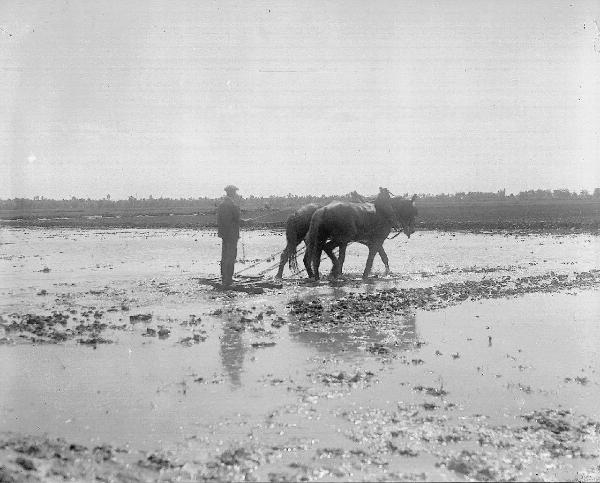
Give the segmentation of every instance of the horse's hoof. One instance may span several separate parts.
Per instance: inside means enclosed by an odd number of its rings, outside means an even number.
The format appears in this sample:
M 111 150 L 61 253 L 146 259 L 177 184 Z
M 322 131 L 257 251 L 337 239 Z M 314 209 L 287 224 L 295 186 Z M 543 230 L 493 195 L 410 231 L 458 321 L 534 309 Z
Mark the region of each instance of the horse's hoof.
M 302 285 L 311 286 L 309 287 L 318 286 L 319 284 L 319 280 L 311 279 L 304 279 L 301 283 Z

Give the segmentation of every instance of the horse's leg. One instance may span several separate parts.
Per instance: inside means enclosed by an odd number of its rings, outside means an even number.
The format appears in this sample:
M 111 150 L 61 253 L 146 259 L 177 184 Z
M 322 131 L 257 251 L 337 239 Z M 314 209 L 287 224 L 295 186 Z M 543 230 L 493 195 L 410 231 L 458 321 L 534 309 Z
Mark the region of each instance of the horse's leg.
M 378 247 L 370 245 L 369 246 L 369 251 L 367 260 L 365 268 L 363 274 L 363 279 L 367 279 L 368 278 L 371 271 L 375 254 L 378 252 Z
M 387 275 L 390 273 L 389 260 L 387 255 L 382 245 L 378 251 L 379 254 L 381 259 L 385 266 L 385 275 Z
M 323 249 L 332 262 L 331 276 L 337 277 L 339 270 L 339 260 L 335 255 L 333 251 L 336 246 L 335 242 L 329 241 L 324 245 Z
M 321 259 L 323 248 L 323 247 L 320 243 L 319 245 L 316 249 L 313 258 L 313 263 L 314 271 L 313 275 L 315 280 L 319 280 L 319 270 Z
M 288 261 L 289 255 L 288 245 L 286 245 L 286 247 L 281 254 L 279 268 L 277 273 L 276 278 L 281 279 L 283 275 L 284 267 L 287 261 Z
M 338 262 L 338 275 L 342 275 L 343 266 L 345 259 L 347 244 L 348 243 L 343 243 L 339 245 Z

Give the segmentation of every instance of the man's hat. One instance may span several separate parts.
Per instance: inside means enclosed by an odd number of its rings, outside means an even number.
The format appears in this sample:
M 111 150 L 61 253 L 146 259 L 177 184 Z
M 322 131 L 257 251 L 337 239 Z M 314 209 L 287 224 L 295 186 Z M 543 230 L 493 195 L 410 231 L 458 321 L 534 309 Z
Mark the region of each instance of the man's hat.
M 235 186 L 233 185 L 229 185 L 225 187 L 224 190 L 226 193 L 235 192 L 239 189 Z

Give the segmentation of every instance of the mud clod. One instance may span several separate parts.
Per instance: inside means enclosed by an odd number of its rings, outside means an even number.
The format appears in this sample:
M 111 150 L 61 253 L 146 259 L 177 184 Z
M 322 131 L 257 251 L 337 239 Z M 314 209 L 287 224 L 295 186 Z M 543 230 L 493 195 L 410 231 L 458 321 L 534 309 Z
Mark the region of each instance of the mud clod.
M 152 314 L 137 314 L 135 315 L 131 315 L 129 316 L 130 322 L 134 323 L 137 322 L 146 322 L 152 319 Z
M 418 385 L 413 388 L 413 390 L 420 392 L 424 392 L 429 395 L 436 397 L 441 397 L 445 396 L 449 393 L 442 388 L 426 387 L 419 385 Z
M 83 345 L 89 345 L 94 347 L 99 344 L 112 344 L 113 342 L 114 341 L 99 336 L 95 336 L 85 339 L 78 339 L 78 342 Z
M 251 347 L 255 348 L 259 348 L 272 347 L 276 345 L 276 343 L 274 342 L 266 342 L 260 341 L 262 342 L 255 342 L 251 343 Z
M 182 465 L 177 465 L 173 464 L 170 460 L 166 458 L 156 454 L 151 454 L 144 460 L 138 461 L 138 465 L 143 467 L 148 468 L 155 470 L 171 469 Z
M 488 461 L 482 456 L 463 449 L 463 451 L 457 455 L 450 457 L 445 464 L 448 469 L 464 476 L 470 477 L 480 481 L 496 481 L 500 479 L 498 474 L 495 469 L 490 467 Z
M 36 468 L 32 460 L 29 459 L 24 457 L 17 457 L 15 461 L 17 465 L 18 465 L 24 469 L 24 470 L 29 471 L 35 470 Z
M 220 463 L 226 466 L 238 466 L 242 464 L 251 459 L 252 459 L 252 455 L 247 449 L 242 447 L 242 448 L 231 449 L 223 452 L 219 457 Z
M 190 346 L 206 341 L 207 337 L 207 333 L 195 333 L 191 336 L 188 336 L 183 338 L 178 341 L 179 344 L 186 346 Z
M 390 349 L 382 344 L 378 343 L 373 344 L 366 348 L 366 350 L 371 353 L 381 355 L 386 355 L 390 353 Z
M 416 457 L 419 453 L 416 451 L 408 447 L 401 447 L 397 446 L 394 442 L 390 441 L 387 442 L 387 447 L 390 452 L 403 456 Z
M 0 466 L 0 482 L 3 483 L 16 483 L 18 480 L 14 477 L 12 472 L 5 466 Z
M 360 370 L 353 374 L 342 371 L 336 374 L 322 372 L 314 375 L 314 377 L 322 383 L 328 386 L 333 385 L 343 385 L 352 386 L 360 382 L 367 383 L 376 375 L 370 371 L 360 371 Z

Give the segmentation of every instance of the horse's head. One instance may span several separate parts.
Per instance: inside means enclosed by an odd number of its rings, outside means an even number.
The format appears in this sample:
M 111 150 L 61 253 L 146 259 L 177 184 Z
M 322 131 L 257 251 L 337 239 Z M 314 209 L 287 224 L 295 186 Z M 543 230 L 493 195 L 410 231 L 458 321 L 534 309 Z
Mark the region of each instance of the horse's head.
M 406 200 L 400 197 L 395 197 L 391 199 L 392 205 L 397 219 L 407 237 L 410 238 L 411 234 L 415 232 L 415 218 L 418 213 L 417 209 L 414 204 L 417 195 L 414 195 L 410 200 Z

